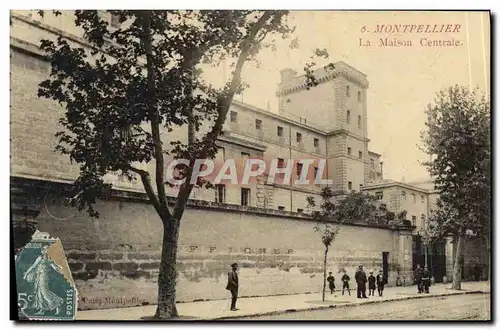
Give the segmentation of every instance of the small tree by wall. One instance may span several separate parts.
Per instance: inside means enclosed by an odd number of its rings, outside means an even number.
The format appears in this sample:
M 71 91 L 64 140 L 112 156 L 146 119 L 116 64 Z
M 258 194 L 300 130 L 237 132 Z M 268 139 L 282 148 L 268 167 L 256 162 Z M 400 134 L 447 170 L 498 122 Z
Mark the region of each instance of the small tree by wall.
M 335 239 L 338 234 L 340 228 L 332 226 L 328 224 L 323 225 L 325 226 L 315 225 L 315 229 L 320 235 L 322 243 L 325 248 L 324 254 L 323 269 L 323 284 L 322 297 L 322 301 L 325 301 L 326 284 L 327 264 L 327 257 L 329 249 L 332 243 Z

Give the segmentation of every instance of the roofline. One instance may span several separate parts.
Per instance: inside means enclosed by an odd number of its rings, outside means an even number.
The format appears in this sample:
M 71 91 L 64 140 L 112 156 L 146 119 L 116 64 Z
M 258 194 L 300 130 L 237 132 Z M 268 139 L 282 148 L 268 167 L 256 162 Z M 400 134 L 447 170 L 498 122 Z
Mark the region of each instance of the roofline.
M 436 190 L 429 190 L 410 185 L 410 184 L 400 182 L 396 181 L 392 181 L 388 182 L 384 182 L 376 183 L 365 185 L 360 189 L 363 190 L 372 190 L 382 188 L 386 188 L 390 187 L 397 186 L 405 188 L 416 191 L 423 192 L 427 194 L 431 194 L 436 192 Z

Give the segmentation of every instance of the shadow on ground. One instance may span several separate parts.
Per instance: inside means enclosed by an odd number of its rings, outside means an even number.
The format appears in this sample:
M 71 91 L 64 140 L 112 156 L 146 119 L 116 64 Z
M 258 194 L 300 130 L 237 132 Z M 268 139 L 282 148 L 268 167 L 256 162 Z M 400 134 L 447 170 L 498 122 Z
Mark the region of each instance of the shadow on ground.
M 177 321 L 194 320 L 198 320 L 201 318 L 185 316 L 181 316 L 174 318 L 163 320 L 158 319 L 153 316 L 148 316 L 150 315 L 141 317 L 141 320 L 146 321 L 154 321 L 158 322 L 165 321 Z

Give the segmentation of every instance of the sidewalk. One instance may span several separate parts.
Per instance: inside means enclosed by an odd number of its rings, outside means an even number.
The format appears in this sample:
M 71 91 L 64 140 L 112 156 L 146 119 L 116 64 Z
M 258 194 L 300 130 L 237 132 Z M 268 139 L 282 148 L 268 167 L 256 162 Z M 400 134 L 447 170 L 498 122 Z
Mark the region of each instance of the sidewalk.
M 387 301 L 410 299 L 424 297 L 434 297 L 446 295 L 486 292 L 490 292 L 489 282 L 462 282 L 462 290 L 450 290 L 451 284 L 436 284 L 430 288 L 430 294 L 417 294 L 415 286 L 407 287 L 389 287 L 385 289 L 383 297 L 374 296 L 367 299 L 356 299 L 356 289 L 351 290 L 351 297 L 347 293 L 343 296 L 338 291 L 333 295 L 327 293 L 325 302 L 321 302 L 321 293 L 276 296 L 245 298 L 238 299 L 237 305 L 238 311 L 229 311 L 230 299 L 224 300 L 183 303 L 176 304 L 178 311 L 182 319 L 205 320 L 227 319 L 261 315 L 285 313 L 289 311 L 298 311 L 320 309 L 342 306 L 365 304 Z M 153 316 L 157 305 L 148 305 L 150 306 L 97 310 L 78 311 L 77 320 L 139 320 Z

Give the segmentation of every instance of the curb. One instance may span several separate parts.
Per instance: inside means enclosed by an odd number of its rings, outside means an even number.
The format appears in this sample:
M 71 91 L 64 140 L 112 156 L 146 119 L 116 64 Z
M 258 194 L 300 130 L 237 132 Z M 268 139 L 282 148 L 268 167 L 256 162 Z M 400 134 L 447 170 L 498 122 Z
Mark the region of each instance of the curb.
M 295 309 L 291 309 L 268 312 L 257 313 L 244 315 L 225 316 L 204 320 L 211 320 L 215 321 L 220 320 L 224 320 L 239 319 L 251 317 L 261 316 L 280 315 L 289 313 L 298 312 L 314 311 L 332 309 L 344 307 L 354 307 L 362 305 L 375 304 L 379 304 L 387 302 L 400 301 L 404 300 L 419 299 L 432 298 L 448 296 L 452 296 L 472 294 L 487 294 L 491 292 L 477 290 L 470 291 L 447 293 L 435 294 L 416 296 L 411 296 L 395 298 L 386 299 L 386 300 L 367 301 L 352 303 L 313 307 Z

